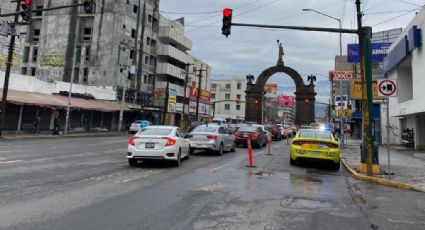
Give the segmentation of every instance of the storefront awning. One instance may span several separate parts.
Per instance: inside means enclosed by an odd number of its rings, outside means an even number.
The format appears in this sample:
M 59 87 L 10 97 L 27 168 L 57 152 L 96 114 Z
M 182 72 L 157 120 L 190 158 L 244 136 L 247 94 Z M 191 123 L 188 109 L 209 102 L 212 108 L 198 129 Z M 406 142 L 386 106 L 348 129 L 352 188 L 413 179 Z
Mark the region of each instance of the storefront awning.
M 122 106 L 120 102 L 115 101 L 97 100 L 93 99 L 73 98 L 71 96 L 71 108 L 77 108 L 85 110 L 92 110 L 106 112 L 111 112 L 118 111 L 122 108 L 120 107 Z M 68 105 L 68 97 L 64 96 L 56 95 L 53 96 L 64 102 Z M 124 111 L 128 111 L 129 109 L 127 105 L 124 105 Z
M 46 94 L 30 92 L 13 90 L 8 90 L 7 101 L 10 103 L 18 105 L 30 105 L 43 107 L 56 108 L 63 108 L 67 106 L 67 103 L 50 94 Z M 2 95 L 4 89 L 0 89 L 0 95 Z M 0 100 L 2 99 L 0 96 Z

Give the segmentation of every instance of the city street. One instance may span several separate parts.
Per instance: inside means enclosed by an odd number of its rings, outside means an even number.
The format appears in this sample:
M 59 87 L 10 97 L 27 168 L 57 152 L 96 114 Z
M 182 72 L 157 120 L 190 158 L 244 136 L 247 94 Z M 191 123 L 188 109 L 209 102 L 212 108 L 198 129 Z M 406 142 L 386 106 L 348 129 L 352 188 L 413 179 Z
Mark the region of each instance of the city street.
M 263 229 L 267 230 L 278 229 L 425 229 L 425 197 L 423 193 L 406 191 L 366 182 L 357 181 L 341 167 L 340 171 L 327 170 L 326 164 L 307 163 L 296 166 L 289 166 L 289 146 L 285 141 L 273 142 L 272 156 L 265 155 L 267 148 L 254 150 L 256 168 L 245 168 L 247 160 L 246 148 L 240 148 L 234 153 L 227 153 L 223 156 L 200 152 L 183 161 L 179 169 L 163 162 L 143 163 L 134 168 L 129 167 L 126 158 L 127 136 L 97 137 L 15 140 L 0 141 L 0 229 L 151 229 L 155 230 L 168 229 Z

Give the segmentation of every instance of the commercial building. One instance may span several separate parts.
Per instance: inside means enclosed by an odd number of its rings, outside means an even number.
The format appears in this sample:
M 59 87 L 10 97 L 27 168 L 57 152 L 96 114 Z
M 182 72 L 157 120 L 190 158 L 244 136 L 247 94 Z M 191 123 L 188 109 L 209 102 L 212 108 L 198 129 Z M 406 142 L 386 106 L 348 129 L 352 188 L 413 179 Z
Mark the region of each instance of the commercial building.
M 26 36 L 20 36 L 17 54 L 21 57 L 20 66 L 20 74 L 35 76 L 39 78 L 69 82 L 72 78 L 74 82 L 92 85 L 118 86 L 128 88 L 128 94 L 133 94 L 131 102 L 139 104 L 147 104 L 152 97 L 154 77 L 156 64 L 156 52 L 158 40 L 159 18 L 159 0 L 134 0 L 120 1 L 106 0 L 97 2 L 91 9 L 86 9 L 82 6 L 50 11 L 33 13 L 31 25 L 26 27 Z M 37 0 L 32 2 L 34 9 L 39 9 L 64 5 L 75 4 L 72 0 L 59 1 Z M 13 11 L 15 3 L 8 3 Z
M 245 78 L 236 77 L 232 79 L 212 79 L 211 84 L 211 98 L 213 107 L 214 118 L 223 118 L 235 122 L 239 121 L 243 121 L 245 117 L 245 93 L 247 82 Z
M 183 114 L 188 114 L 188 121 L 207 119 L 210 117 L 210 85 L 211 67 L 200 59 L 193 56 L 188 53 L 192 47 L 192 42 L 184 33 L 184 18 L 174 20 L 170 20 L 163 16 L 160 17 L 161 25 L 159 31 L 159 41 L 157 73 L 155 88 L 155 105 L 163 107 L 162 116 L 162 123 L 172 125 L 178 125 L 181 123 Z
M 390 128 L 391 126 L 390 139 L 390 143 L 395 144 L 403 144 L 407 147 L 412 147 L 418 149 L 424 149 L 425 145 L 425 103 L 423 99 L 425 97 L 423 73 L 425 72 L 425 54 L 423 50 L 423 42 L 425 23 L 425 10 L 421 9 L 406 27 L 390 47 L 388 56 L 387 73 L 388 79 L 396 81 L 397 87 L 397 97 L 389 97 Z M 386 122 L 382 122 L 382 128 L 385 128 Z M 386 141 L 386 134 L 383 140 Z

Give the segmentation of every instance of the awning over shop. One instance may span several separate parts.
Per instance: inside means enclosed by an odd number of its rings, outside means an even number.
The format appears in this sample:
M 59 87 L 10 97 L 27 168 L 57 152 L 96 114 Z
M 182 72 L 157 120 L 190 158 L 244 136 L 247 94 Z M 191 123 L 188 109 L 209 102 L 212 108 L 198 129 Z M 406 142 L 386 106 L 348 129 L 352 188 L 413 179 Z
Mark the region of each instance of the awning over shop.
M 119 111 L 121 108 L 121 103 L 116 101 L 96 100 L 92 99 L 74 98 L 71 97 L 71 108 L 77 108 L 85 110 L 92 110 L 106 112 L 110 112 Z M 56 95 L 53 96 L 64 102 L 67 104 L 68 102 L 68 97 L 64 96 Z M 129 111 L 128 105 L 124 105 L 124 111 Z
M 50 94 L 46 94 L 30 92 L 13 90 L 8 90 L 7 101 L 10 103 L 18 105 L 30 105 L 43 107 L 56 108 L 63 108 L 67 106 L 67 103 Z M 2 95 L 4 89 L 0 89 L 0 95 Z M 0 96 L 0 100 L 2 99 Z
M 12 90 L 8 90 L 7 100 L 9 104 L 10 103 L 18 105 L 27 105 L 60 109 L 65 109 L 68 104 L 68 97 L 64 96 L 38 93 L 22 91 Z M 86 110 L 91 110 L 107 112 L 113 112 L 121 110 L 121 103 L 116 101 L 99 100 L 78 98 L 73 97 L 75 98 L 71 98 L 71 108 L 76 108 Z M 128 105 L 124 105 L 124 111 L 129 111 Z M 0 94 L 1 96 L 4 90 L 0 89 Z

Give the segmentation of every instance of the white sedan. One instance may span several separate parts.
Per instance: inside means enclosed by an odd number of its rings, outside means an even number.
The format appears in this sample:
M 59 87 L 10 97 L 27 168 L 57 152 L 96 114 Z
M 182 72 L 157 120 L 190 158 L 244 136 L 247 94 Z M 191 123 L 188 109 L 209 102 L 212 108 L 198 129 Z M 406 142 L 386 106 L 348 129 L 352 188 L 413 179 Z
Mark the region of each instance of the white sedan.
M 171 126 L 149 126 L 139 131 L 135 136 L 131 137 L 128 143 L 128 151 L 127 158 L 130 166 L 136 166 L 139 159 L 140 160 L 146 160 L 153 159 L 173 161 L 175 166 L 179 166 L 182 158 L 189 157 L 189 140 L 187 136 L 184 136 L 179 127 Z

